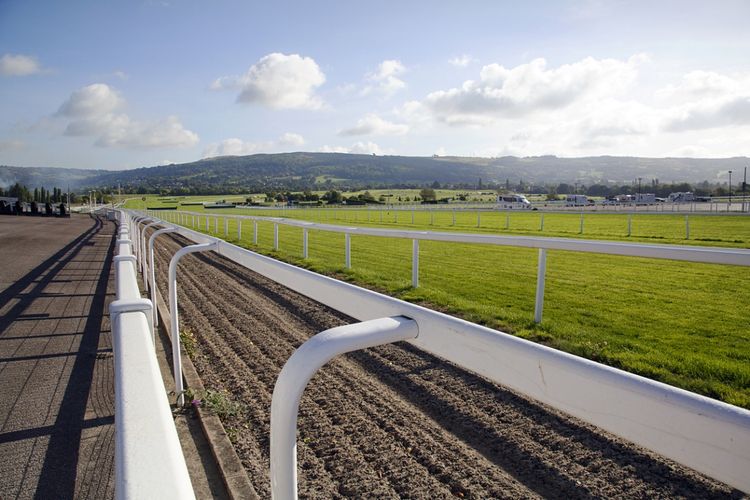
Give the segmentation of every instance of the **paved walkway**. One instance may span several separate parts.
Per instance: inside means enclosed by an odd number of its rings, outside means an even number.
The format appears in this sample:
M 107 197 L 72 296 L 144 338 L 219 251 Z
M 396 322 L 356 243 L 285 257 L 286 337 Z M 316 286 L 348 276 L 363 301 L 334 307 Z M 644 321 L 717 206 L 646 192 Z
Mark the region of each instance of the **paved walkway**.
M 113 498 L 114 492 L 114 386 L 109 320 L 105 313 L 113 292 L 112 260 L 115 226 L 108 221 L 75 215 L 69 219 L 0 216 L 0 386 L 0 498 Z

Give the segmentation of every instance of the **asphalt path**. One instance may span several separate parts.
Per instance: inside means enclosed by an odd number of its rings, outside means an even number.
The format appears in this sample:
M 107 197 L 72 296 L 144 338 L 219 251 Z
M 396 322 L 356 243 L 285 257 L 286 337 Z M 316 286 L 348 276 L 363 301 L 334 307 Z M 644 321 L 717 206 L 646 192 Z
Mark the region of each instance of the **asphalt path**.
M 112 498 L 114 494 L 114 380 L 109 325 L 106 307 L 113 294 L 112 257 L 115 232 L 114 223 L 88 216 L 75 215 L 68 219 L 7 216 L 0 217 L 0 498 Z

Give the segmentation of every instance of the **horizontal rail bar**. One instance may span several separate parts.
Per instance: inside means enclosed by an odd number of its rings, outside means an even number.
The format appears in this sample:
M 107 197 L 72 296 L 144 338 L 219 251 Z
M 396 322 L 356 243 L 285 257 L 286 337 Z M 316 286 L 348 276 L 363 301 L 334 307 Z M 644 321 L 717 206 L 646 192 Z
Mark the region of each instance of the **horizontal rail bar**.
M 157 498 L 195 498 L 156 357 L 153 343 L 151 318 L 152 302 L 141 298 L 137 278 L 137 268 L 133 264 L 133 246 L 125 242 L 117 246 L 119 259 L 114 262 L 116 299 L 110 306 L 113 340 L 115 391 L 115 498 L 120 499 Z M 119 237 L 126 240 L 132 229 L 137 231 L 129 218 L 121 211 Z
M 410 341 L 415 346 L 603 429 L 746 492 L 750 489 L 750 411 L 566 353 L 435 311 L 303 269 L 219 240 L 216 252 L 225 257 L 301 294 L 361 321 L 401 315 L 414 319 L 420 326 L 420 337 Z M 215 241 L 210 237 L 180 226 L 177 233 L 197 243 Z

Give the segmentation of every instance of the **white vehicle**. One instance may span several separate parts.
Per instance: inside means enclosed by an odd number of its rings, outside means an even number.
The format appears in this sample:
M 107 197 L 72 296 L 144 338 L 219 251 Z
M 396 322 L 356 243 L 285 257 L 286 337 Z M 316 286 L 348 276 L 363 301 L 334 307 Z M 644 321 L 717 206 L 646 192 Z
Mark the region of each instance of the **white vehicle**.
M 589 203 L 588 199 L 586 195 L 566 195 L 566 206 L 587 206 Z
M 637 205 L 650 205 L 656 203 L 656 197 L 654 193 L 639 193 L 641 194 L 636 194 L 635 201 Z
M 505 194 L 497 196 L 497 204 L 498 208 L 503 209 L 530 209 L 532 208 L 531 204 L 528 200 L 524 195 L 516 194 Z
M 690 202 L 695 201 L 695 197 L 694 193 L 690 192 L 674 192 L 669 195 L 668 201 L 673 202 Z

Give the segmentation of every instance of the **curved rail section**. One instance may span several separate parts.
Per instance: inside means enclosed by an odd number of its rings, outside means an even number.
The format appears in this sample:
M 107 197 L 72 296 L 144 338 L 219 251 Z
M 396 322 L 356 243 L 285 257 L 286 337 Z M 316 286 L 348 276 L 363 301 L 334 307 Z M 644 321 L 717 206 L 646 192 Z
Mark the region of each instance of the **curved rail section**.
M 179 405 L 184 404 L 184 392 L 182 376 L 181 349 L 181 343 L 179 327 L 179 314 L 177 302 L 177 286 L 176 281 L 177 265 L 180 259 L 185 255 L 192 253 L 214 250 L 217 248 L 217 241 L 186 246 L 178 250 L 172 258 L 169 265 L 169 304 L 172 339 L 173 363 L 173 368 L 175 383 L 175 392 L 177 395 Z
M 152 302 L 141 298 L 137 280 L 137 264 L 133 255 L 130 228 L 136 229 L 123 216 L 116 243 L 117 255 L 114 259 L 116 298 L 109 306 L 112 328 L 115 375 L 115 495 L 117 499 L 158 498 L 190 499 L 195 497 L 159 369 L 152 340 Z
M 276 499 L 297 499 L 296 434 L 299 404 L 305 387 L 314 374 L 326 363 L 338 355 L 357 350 L 395 342 L 413 339 L 418 336 L 419 330 L 416 322 L 406 317 L 394 317 L 377 319 L 330 329 L 316 335 L 307 341 L 295 351 L 284 366 L 278 378 L 273 392 L 271 408 L 270 459 L 272 496 Z
M 750 491 L 750 411 L 556 350 L 457 318 L 281 262 L 183 227 L 178 227 L 179 234 L 196 243 L 215 243 L 217 253 L 276 282 L 361 321 L 400 316 L 411 318 L 419 326 L 419 336 L 408 341 L 415 346 L 589 423 L 687 466 L 745 492 Z M 562 241 L 556 239 L 467 235 L 476 242 L 496 238 L 506 244 L 521 246 L 591 252 L 598 248 L 608 253 L 646 257 L 669 258 L 740 265 L 750 265 L 750 253 L 685 247 L 675 249 L 665 246 L 621 244 L 602 242 Z M 444 239 L 442 234 L 407 232 L 411 236 L 419 236 L 423 239 Z M 355 228 L 332 227 L 341 232 Z M 378 230 L 367 229 L 368 235 Z

